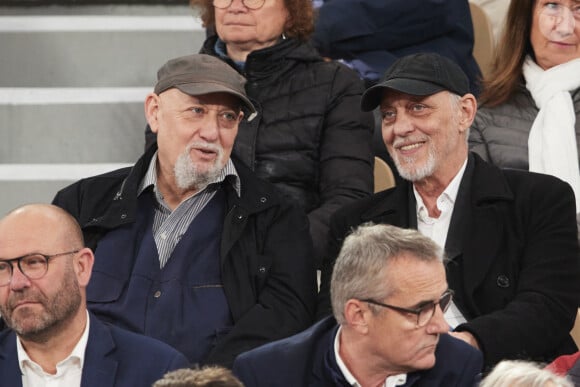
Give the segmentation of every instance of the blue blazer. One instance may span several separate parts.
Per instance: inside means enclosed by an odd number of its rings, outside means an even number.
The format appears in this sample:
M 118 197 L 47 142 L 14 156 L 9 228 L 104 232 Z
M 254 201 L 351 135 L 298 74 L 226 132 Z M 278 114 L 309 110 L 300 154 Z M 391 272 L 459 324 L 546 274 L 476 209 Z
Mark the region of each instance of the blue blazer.
M 337 367 L 333 349 L 334 339 L 338 326 L 334 318 L 329 316 L 303 332 L 285 339 L 270 343 L 239 355 L 234 363 L 233 371 L 246 387 L 318 387 L 345 386 L 341 381 L 342 375 Z M 440 338 L 436 351 L 436 364 L 432 369 L 408 374 L 406 386 L 423 387 L 455 386 L 462 387 L 472 386 L 479 382 L 483 361 L 482 355 L 479 351 L 467 344 L 444 333 Z
M 188 361 L 183 355 L 171 347 L 157 340 L 130 332 L 101 322 L 95 316 L 91 315 L 88 339 L 82 375 L 81 387 L 149 387 L 156 381 L 162 378 L 165 373 L 175 369 L 188 367 Z M 22 376 L 19 368 L 15 333 L 9 329 L 0 333 L 0 381 L 1 386 L 22 387 Z

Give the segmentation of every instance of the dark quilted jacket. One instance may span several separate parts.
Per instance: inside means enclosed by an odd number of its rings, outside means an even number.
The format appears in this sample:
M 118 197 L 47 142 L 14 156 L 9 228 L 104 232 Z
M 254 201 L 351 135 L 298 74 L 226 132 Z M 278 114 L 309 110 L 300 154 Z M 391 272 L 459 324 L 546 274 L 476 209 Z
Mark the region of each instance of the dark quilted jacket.
M 539 110 L 530 94 L 522 83 L 515 95 L 508 102 L 493 108 L 482 107 L 478 112 L 470 130 L 469 142 L 471 150 L 479 154 L 484 160 L 503 168 L 513 168 L 525 170 L 529 170 L 528 157 L 528 139 L 530 130 Z M 578 149 L 580 149 L 580 89 L 571 92 L 576 115 L 575 131 Z
M 360 98 L 363 91 L 363 83 L 353 71 L 342 65 L 334 62 L 325 62 L 311 46 L 292 39 L 286 39 L 272 47 L 252 52 L 248 57 L 242 74 L 248 79 L 246 90 L 260 113 L 252 122 L 242 121 L 233 152 L 260 177 L 273 183 L 283 192 L 300 203 L 308 213 L 318 266 L 326 244 L 329 218 L 336 209 L 347 203 L 370 194 L 373 189 L 372 114 L 360 112 Z M 218 56 L 214 49 L 216 37 L 211 37 L 203 44 L 202 53 Z M 225 59 L 235 68 L 235 63 Z

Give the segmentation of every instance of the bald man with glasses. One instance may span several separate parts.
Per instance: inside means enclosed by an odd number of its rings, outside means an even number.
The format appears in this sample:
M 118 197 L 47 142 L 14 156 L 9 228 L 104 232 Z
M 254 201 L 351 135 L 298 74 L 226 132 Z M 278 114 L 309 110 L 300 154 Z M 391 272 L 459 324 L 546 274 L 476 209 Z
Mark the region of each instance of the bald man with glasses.
M 331 297 L 334 316 L 326 318 L 304 332 L 284 340 L 268 344 L 239 356 L 234 363 L 234 371 L 246 387 L 273 386 L 472 386 L 478 381 L 483 362 L 480 351 L 448 334 L 449 327 L 444 318 L 444 313 L 451 304 L 452 292 L 448 289 L 443 262 L 443 252 L 433 241 L 414 230 L 407 230 L 388 225 L 367 225 L 361 226 L 346 238 L 336 262 L 331 281 Z
M 87 312 L 85 290 L 91 276 L 94 258 L 92 251 L 84 246 L 82 233 L 74 218 L 58 207 L 45 204 L 36 204 L 18 208 L 0 220 L 0 314 L 9 328 L 0 333 L 0 385 L 13 387 L 26 386 L 108 387 L 119 386 L 149 387 L 168 371 L 189 366 L 186 358 L 176 350 L 159 341 L 104 324 Z

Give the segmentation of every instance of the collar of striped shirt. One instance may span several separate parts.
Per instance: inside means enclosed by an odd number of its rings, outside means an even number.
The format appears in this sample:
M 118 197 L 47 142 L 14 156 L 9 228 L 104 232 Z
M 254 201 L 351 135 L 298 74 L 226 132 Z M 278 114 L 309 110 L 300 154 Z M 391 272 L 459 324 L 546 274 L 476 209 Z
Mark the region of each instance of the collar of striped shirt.
M 224 182 L 230 183 L 237 193 L 238 197 L 241 195 L 241 185 L 239 176 L 231 159 L 228 160 L 217 179 L 208 185 L 208 186 Z M 156 168 L 157 160 L 157 152 L 155 152 L 150 162 L 146 173 L 140 183 L 138 190 L 138 196 L 142 194 L 144 190 L 153 185 L 157 193 L 157 166 Z M 207 188 L 207 186 L 199 190 L 200 192 Z

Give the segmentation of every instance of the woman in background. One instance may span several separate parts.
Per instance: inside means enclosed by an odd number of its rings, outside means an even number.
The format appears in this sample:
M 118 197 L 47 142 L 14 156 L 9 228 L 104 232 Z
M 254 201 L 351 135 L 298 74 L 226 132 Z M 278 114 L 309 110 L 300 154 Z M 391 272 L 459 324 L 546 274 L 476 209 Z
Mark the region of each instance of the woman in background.
M 338 63 L 325 61 L 308 42 L 313 29 L 313 13 L 311 0 L 191 0 L 191 5 L 199 11 L 204 25 L 216 31 L 216 35 L 208 37 L 200 52 L 219 57 L 236 69 L 247 78 L 246 91 L 259 112 L 253 120 L 241 122 L 233 153 L 252 168 L 258 176 L 273 183 L 290 198 L 299 202 L 308 214 L 315 251 L 315 265 L 319 268 L 325 248 L 329 218 L 334 211 L 348 202 L 371 194 L 373 189 L 372 114 L 360 112 L 360 98 L 365 87 L 354 71 Z
M 580 179 L 578 149 L 580 142 L 580 2 L 572 0 L 512 0 L 509 8 L 504 32 L 496 53 L 494 67 L 490 76 L 484 83 L 484 88 L 479 100 L 480 107 L 470 133 L 470 148 L 488 161 L 501 167 L 522 169 L 554 175 L 571 184 L 576 196 L 576 208 L 580 211 Z

